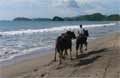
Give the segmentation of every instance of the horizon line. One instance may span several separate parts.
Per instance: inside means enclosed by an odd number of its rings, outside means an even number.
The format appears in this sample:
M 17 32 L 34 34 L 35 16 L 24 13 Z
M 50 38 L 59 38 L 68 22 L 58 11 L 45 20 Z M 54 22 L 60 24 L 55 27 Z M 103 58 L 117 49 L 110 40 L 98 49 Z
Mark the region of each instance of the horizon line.
M 23 18 L 34 19 L 38 18 L 45 19 L 51 19 L 55 17 L 56 16 L 63 18 L 65 18 L 69 17 L 67 18 L 71 17 L 75 17 L 79 16 L 90 15 L 95 14 L 100 12 L 95 12 L 97 13 L 84 14 L 72 16 L 62 16 L 64 17 L 57 15 L 50 17 L 31 17 L 21 16 L 17 16 L 10 19 L 0 19 L 0 21 L 11 21 L 15 19 L 16 18 Z M 109 14 L 107 14 L 99 13 L 106 16 L 115 15 L 120 15 L 119 13 Z

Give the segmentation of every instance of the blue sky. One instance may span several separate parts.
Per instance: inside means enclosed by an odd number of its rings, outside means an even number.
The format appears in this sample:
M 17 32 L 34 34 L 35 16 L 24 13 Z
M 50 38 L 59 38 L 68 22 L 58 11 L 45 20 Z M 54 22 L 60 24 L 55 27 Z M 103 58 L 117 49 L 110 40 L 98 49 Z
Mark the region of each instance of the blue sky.
M 34 18 L 38 17 L 45 18 L 51 18 L 55 16 L 60 16 L 65 17 L 69 16 L 70 17 L 80 15 L 89 14 L 97 12 L 100 12 L 104 14 L 120 14 L 120 0 L 0 0 L 0 19 L 12 19 L 16 17 L 27 17 Z

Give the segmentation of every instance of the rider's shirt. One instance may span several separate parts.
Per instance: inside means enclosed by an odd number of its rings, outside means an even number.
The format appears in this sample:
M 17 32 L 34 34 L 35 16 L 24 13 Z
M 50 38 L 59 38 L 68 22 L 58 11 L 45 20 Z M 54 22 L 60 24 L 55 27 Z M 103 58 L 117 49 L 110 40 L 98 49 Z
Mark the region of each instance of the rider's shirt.
M 84 29 L 82 28 L 80 28 L 78 32 L 80 34 L 84 34 Z

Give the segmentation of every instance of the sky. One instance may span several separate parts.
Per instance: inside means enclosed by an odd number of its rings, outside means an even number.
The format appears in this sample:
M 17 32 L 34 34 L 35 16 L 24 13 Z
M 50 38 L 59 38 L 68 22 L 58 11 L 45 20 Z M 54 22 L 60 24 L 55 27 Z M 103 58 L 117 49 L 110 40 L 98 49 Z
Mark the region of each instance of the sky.
M 7 20 L 12 19 L 16 17 L 24 17 L 35 18 L 39 17 L 44 18 L 51 18 L 55 16 L 68 17 L 70 17 L 80 15 L 90 14 L 98 12 L 109 15 L 112 14 L 120 14 L 120 0 L 0 0 L 0 20 Z

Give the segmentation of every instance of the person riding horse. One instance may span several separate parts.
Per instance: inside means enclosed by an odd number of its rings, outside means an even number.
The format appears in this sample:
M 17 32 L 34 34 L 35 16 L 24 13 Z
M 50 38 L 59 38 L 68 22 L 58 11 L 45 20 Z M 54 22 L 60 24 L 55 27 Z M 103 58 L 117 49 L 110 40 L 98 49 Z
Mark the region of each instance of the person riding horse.
M 78 36 L 76 42 L 76 58 L 78 55 L 78 50 L 80 45 L 80 52 L 83 53 L 82 47 L 83 49 L 83 43 L 86 47 L 85 50 L 87 50 L 87 46 L 88 42 L 87 44 L 87 38 L 89 35 L 88 30 L 85 30 L 82 26 L 81 24 L 80 26 L 80 30 L 78 32 Z

